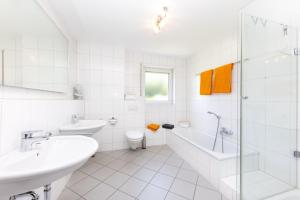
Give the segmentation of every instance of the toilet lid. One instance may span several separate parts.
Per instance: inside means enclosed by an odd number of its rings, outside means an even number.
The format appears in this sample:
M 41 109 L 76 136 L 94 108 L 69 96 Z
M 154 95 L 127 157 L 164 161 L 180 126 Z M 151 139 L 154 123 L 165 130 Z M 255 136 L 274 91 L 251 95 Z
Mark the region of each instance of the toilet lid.
M 144 135 L 142 131 L 128 131 L 127 130 L 126 135 L 129 139 L 141 139 Z

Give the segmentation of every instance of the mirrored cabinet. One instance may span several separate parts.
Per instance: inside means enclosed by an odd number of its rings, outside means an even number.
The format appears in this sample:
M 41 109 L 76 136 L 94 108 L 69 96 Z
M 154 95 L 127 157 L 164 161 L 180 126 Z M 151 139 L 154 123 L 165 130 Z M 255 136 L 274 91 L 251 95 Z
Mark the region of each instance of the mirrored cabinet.
M 0 80 L 0 84 L 4 86 L 28 88 L 42 90 L 60 92 L 66 92 L 68 81 L 68 40 L 53 21 L 35 0 L 0 0 L 0 48 L 1 52 L 0 57 Z

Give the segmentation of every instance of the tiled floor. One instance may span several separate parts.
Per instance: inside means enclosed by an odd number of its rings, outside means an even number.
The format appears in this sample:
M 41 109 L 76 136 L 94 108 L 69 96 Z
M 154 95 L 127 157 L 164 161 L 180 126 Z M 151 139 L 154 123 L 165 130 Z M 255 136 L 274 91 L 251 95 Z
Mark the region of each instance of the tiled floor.
M 181 158 L 177 155 L 167 146 L 157 146 L 151 147 L 146 150 L 139 150 L 135 151 L 125 150 L 97 153 L 95 157 L 90 159 L 82 168 L 73 174 L 67 186 L 58 200 L 102 200 L 106 199 L 113 200 L 131 200 L 135 199 L 142 200 L 186 200 L 190 199 L 201 200 L 222 200 L 221 195 L 202 177 L 196 172 Z
M 262 171 L 257 170 L 259 171 L 255 171 L 244 173 L 243 176 L 243 195 L 245 200 L 253 200 L 268 199 L 277 194 L 282 194 L 291 190 L 295 189 L 293 185 L 289 185 Z M 237 192 L 236 180 L 241 177 L 231 176 L 223 179 L 222 180 L 222 184 L 225 184 L 229 189 L 235 193 Z M 222 192 L 226 193 L 228 192 L 226 191 L 222 191 Z M 299 197 L 296 198 L 299 199 Z

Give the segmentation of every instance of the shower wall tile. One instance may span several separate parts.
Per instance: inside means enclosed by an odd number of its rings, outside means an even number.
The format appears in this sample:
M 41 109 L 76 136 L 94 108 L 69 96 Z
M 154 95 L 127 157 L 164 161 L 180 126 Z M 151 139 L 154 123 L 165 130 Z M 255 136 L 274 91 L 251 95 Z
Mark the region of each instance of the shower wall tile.
M 199 94 L 200 82 L 198 74 L 203 71 L 216 68 L 217 66 L 232 62 L 236 62 L 237 58 L 236 45 L 235 38 L 229 38 L 229 39 L 221 42 L 217 45 L 212 45 L 211 48 L 204 51 L 199 52 L 188 60 L 186 77 L 187 83 L 186 91 L 187 95 L 187 104 L 188 116 L 193 126 L 202 133 L 213 136 L 215 135 L 217 122 L 215 117 L 207 114 L 208 111 L 212 111 L 217 113 L 222 116 L 221 125 L 233 131 L 234 135 L 225 139 L 237 141 L 239 112 L 238 107 L 238 95 L 239 91 L 238 76 L 238 70 L 239 66 L 235 64 L 232 75 L 232 90 L 231 94 L 214 94 L 207 96 Z M 220 53 L 220 49 L 227 49 L 224 52 Z
M 246 122 L 246 130 L 243 134 L 245 139 L 246 147 L 251 148 L 258 152 L 260 157 L 260 170 L 292 186 L 296 184 L 295 176 L 296 172 L 295 168 L 296 164 L 296 160 L 293 156 L 293 152 L 297 147 L 295 140 L 296 139 L 297 119 L 297 75 L 295 75 L 297 67 L 297 59 L 293 56 L 283 56 L 267 56 L 259 58 L 251 58 L 249 62 L 246 62 L 246 67 L 244 85 L 246 87 L 245 94 L 249 96 L 245 110 L 247 121 Z M 281 46 L 286 43 L 293 44 L 293 37 L 282 37 L 282 34 L 279 35 L 281 26 L 273 23 L 268 26 L 273 29 L 274 33 L 269 30 L 258 30 L 258 27 L 251 27 L 251 33 L 246 32 L 249 36 L 246 48 L 251 50 L 251 54 L 264 54 L 268 51 L 284 48 Z M 253 46 L 258 37 L 263 37 L 268 38 L 269 42 L 265 41 L 260 42 L 262 46 L 267 46 L 267 48 L 257 50 L 257 47 Z M 276 44 L 269 41 L 274 39 L 281 41 Z
M 299 138 L 298 141 L 298 148 L 296 142 L 296 130 L 300 123 L 297 119 L 297 96 L 299 89 L 297 83 L 297 79 L 300 75 L 294 75 L 297 71 L 297 61 L 296 57 L 280 56 L 278 58 L 264 59 L 251 59 L 244 63 L 243 74 L 243 84 L 245 95 L 250 98 L 244 104 L 245 108 L 244 119 L 242 126 L 243 130 L 243 137 L 246 141 L 247 147 L 259 152 L 259 170 L 263 171 L 286 183 L 295 185 L 296 160 L 292 155 L 293 151 L 297 148 L 299 149 Z M 219 50 L 222 43 L 225 44 L 226 40 L 191 57 L 188 62 L 187 77 L 188 114 L 193 127 L 203 133 L 214 136 L 216 128 L 216 119 L 206 113 L 209 110 L 219 113 L 222 117 L 221 121 L 221 125 L 234 130 L 234 136 L 226 139 L 236 142 L 239 131 L 239 78 L 238 74 L 239 70 L 239 66 L 234 66 L 233 77 L 233 90 L 232 94 L 214 94 L 210 96 L 199 96 L 199 78 L 196 74 L 219 65 L 236 61 L 237 54 L 234 53 L 226 55 Z M 261 48 L 257 46 L 258 42 L 251 42 L 251 38 L 247 38 L 250 50 L 245 52 L 247 55 L 252 56 L 258 54 L 258 49 L 263 51 L 281 48 L 281 46 L 275 48 L 272 42 L 267 48 Z M 230 39 L 232 41 L 227 43 L 226 50 L 236 52 L 236 47 L 235 42 Z M 257 33 L 253 32 L 249 34 L 252 38 L 254 34 L 258 34 L 263 30 L 257 30 Z M 266 35 L 260 38 L 262 47 Z M 274 35 L 269 40 L 280 36 Z M 275 45 L 283 45 L 280 42 Z

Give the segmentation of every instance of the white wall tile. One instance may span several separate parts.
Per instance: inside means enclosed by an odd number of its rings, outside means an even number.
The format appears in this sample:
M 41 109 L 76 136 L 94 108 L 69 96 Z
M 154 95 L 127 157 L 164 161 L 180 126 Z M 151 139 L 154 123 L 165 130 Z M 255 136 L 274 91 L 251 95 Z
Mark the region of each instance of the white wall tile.
M 149 54 L 125 50 L 124 48 L 120 47 L 96 44 L 83 43 L 79 42 L 78 47 L 78 83 L 83 85 L 85 96 L 85 116 L 88 118 L 100 118 L 107 119 L 114 117 L 118 119 L 118 123 L 114 126 L 107 125 L 112 131 L 102 130 L 95 137 L 101 145 L 100 150 L 108 150 L 128 147 L 125 135 L 126 130 L 135 129 L 143 130 L 145 127 L 145 116 L 158 123 L 175 123 L 175 119 L 182 120 L 186 119 L 185 79 L 183 75 L 185 72 L 185 60 L 176 58 Z M 178 104 L 163 106 L 156 106 L 154 110 L 145 113 L 145 104 L 143 98 L 139 98 L 134 101 L 124 101 L 124 94 L 126 93 L 139 95 L 140 91 L 140 62 L 146 62 L 151 65 L 155 64 L 174 68 L 176 76 L 175 79 L 178 83 L 178 87 L 176 87 L 176 92 L 178 99 Z M 163 131 L 157 134 L 158 138 L 151 138 L 148 145 L 161 144 L 165 143 Z
M 175 103 L 170 105 L 166 104 L 165 105 L 159 104 L 145 104 L 145 111 L 146 124 L 153 122 L 161 124 L 164 123 L 171 123 L 176 124 L 178 121 L 175 120 L 187 120 L 186 109 L 186 84 L 185 79 L 186 63 L 186 59 L 174 57 L 158 55 L 154 54 L 144 53 L 133 51 L 126 51 L 126 67 L 125 90 L 126 92 L 135 94 L 139 96 L 140 90 L 141 77 L 140 70 L 141 64 L 151 66 L 155 66 L 163 68 L 169 68 L 174 70 L 175 94 Z
M 71 122 L 71 114 L 83 114 L 83 101 L 61 100 L 3 100 L 1 125 L 0 154 L 4 154 L 14 149 L 19 147 L 20 143 L 20 135 L 22 131 L 35 130 L 40 130 L 53 131 L 54 133 L 58 133 L 58 128 L 63 125 Z

